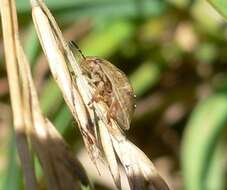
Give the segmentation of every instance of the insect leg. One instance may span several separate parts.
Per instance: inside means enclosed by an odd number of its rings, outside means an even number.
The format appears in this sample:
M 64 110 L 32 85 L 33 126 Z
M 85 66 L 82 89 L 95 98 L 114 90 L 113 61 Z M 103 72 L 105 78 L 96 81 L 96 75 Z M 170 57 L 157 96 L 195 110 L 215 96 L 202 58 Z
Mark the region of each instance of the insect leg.
M 92 99 L 91 100 L 88 104 L 89 107 L 93 102 L 104 101 L 104 97 L 102 96 L 101 95 L 103 91 L 104 85 L 104 83 L 103 82 L 99 82 L 99 83 L 93 95 L 92 94 Z
M 107 113 L 107 119 L 109 123 L 111 118 L 113 119 L 116 119 L 116 114 L 119 107 L 119 104 L 117 100 L 113 99 L 109 109 Z

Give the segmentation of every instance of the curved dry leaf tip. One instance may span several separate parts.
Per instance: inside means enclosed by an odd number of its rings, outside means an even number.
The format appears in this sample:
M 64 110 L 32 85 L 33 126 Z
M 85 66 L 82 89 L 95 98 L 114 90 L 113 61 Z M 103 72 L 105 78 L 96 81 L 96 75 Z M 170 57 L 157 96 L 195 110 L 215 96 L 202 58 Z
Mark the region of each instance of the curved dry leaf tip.
M 168 190 L 169 188 L 168 186 L 162 178 L 158 173 L 158 172 L 148 157 L 137 147 L 132 143 L 130 142 L 128 142 L 129 148 L 132 153 L 133 153 L 135 158 L 137 159 L 136 164 L 139 166 L 141 174 L 145 181 L 147 185 L 147 188 L 153 190 Z
M 130 187 L 133 190 L 147 189 L 150 190 L 169 190 L 168 186 L 158 173 L 157 171 L 150 160 L 148 159 L 144 153 L 128 140 L 122 142 L 118 142 L 113 136 L 112 139 L 112 143 L 113 141 L 114 148 L 121 162 L 124 167 L 126 175 L 127 175 Z
M 46 121 L 46 125 L 47 125 L 50 136 L 53 141 L 55 145 L 54 147 L 56 147 L 58 151 L 56 152 L 59 157 L 58 162 L 60 163 L 58 164 L 63 164 L 67 172 L 73 175 L 71 176 L 77 179 L 78 180 L 79 179 L 81 183 L 85 186 L 91 185 L 85 171 L 83 167 L 79 161 L 75 158 L 73 154 L 70 150 L 68 146 L 65 142 L 64 140 L 53 125 L 47 118 Z

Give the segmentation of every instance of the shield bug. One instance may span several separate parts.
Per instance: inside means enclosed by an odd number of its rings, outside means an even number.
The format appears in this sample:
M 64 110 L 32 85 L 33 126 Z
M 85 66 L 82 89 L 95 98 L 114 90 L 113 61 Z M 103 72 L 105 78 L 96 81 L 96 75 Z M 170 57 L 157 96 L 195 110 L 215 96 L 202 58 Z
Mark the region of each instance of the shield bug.
M 91 84 L 97 88 L 92 101 L 102 101 L 106 103 L 109 108 L 107 115 L 108 119 L 113 119 L 119 124 L 122 129 L 127 130 L 130 128 L 131 119 L 135 109 L 135 96 L 131 85 L 126 75 L 119 69 L 108 61 L 106 60 L 95 57 L 85 57 L 82 53 L 78 46 L 74 44 L 77 50 L 80 54 L 80 62 L 83 72 L 89 76 Z

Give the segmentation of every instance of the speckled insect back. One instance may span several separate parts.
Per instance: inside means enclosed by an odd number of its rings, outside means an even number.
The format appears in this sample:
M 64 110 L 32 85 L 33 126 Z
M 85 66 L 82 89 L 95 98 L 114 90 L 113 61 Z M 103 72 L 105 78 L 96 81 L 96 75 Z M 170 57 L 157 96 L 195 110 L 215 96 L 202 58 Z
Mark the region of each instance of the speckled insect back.
M 90 75 L 91 80 L 93 84 L 97 87 L 97 91 L 94 96 L 94 101 L 103 100 L 107 104 L 109 108 L 108 117 L 109 118 L 115 119 L 122 129 L 128 130 L 130 128 L 130 124 L 135 108 L 135 96 L 131 85 L 126 75 L 122 71 L 106 60 L 95 57 L 86 57 L 82 63 L 82 68 L 87 71 Z
M 87 75 L 90 81 L 90 85 L 94 87 L 96 90 L 93 96 L 91 105 L 93 101 L 99 102 L 97 101 L 103 101 L 109 108 L 107 115 L 108 120 L 112 119 L 116 121 L 122 129 L 127 130 L 130 128 L 130 123 L 136 106 L 135 103 L 135 96 L 131 85 L 126 75 L 119 69 L 108 61 L 106 60 L 95 57 L 85 57 L 79 48 L 75 43 L 71 43 L 79 54 L 76 55 L 77 59 L 79 57 L 80 66 L 85 75 Z

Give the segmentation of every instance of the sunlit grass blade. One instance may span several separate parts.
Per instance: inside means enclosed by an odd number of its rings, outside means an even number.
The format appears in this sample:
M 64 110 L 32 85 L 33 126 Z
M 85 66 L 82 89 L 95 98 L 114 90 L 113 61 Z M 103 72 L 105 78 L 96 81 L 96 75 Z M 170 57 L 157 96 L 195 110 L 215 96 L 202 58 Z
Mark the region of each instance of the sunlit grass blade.
M 222 137 L 222 133 L 227 122 L 227 96 L 224 94 L 217 94 L 201 102 L 196 108 L 192 114 L 187 126 L 183 139 L 183 143 L 181 151 L 182 155 L 182 166 L 185 186 L 186 190 L 198 190 L 209 189 L 206 183 L 207 181 L 208 170 L 210 166 L 212 156 L 215 150 L 220 138 Z
M 210 4 L 214 6 L 214 7 L 219 13 L 225 17 L 226 20 L 227 18 L 227 1 L 225 0 L 208 0 L 206 1 L 210 2 Z

